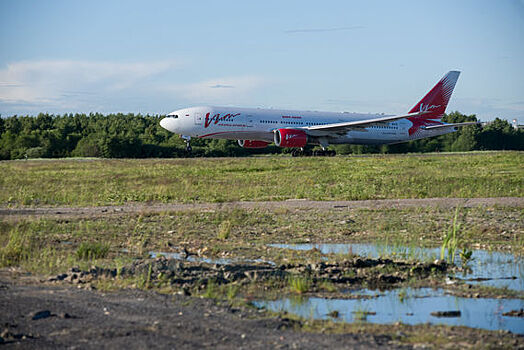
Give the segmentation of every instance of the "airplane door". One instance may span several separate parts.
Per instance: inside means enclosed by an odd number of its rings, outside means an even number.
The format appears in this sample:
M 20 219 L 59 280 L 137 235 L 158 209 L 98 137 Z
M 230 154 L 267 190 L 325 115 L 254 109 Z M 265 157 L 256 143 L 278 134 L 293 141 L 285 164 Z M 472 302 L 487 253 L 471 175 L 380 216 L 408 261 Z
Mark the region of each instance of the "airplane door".
M 252 127 L 253 125 L 253 116 L 251 115 L 247 115 L 246 118 L 246 122 L 248 127 Z
M 202 118 L 202 113 L 198 113 L 198 112 L 194 114 L 194 121 L 195 125 L 202 125 L 203 117 Z

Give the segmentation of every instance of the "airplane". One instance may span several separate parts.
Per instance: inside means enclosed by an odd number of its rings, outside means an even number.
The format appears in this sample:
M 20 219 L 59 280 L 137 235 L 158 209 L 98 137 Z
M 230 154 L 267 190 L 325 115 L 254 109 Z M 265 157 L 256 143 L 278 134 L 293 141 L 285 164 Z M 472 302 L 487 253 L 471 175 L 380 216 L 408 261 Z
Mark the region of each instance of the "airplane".
M 238 144 L 244 148 L 264 148 L 272 142 L 278 147 L 293 148 L 292 156 L 304 155 L 304 147 L 308 144 L 318 145 L 323 149 L 314 155 L 335 155 L 334 151 L 326 149 L 332 144 L 392 144 L 441 135 L 457 131 L 458 127 L 477 123 L 478 122 L 444 123 L 440 121 L 443 116 L 460 73 L 459 71 L 450 71 L 416 104 L 406 114 L 396 115 L 324 112 L 232 107 L 216 107 L 208 106 L 184 108 L 170 113 L 159 122 L 162 128 L 179 135 L 185 140 L 187 152 L 191 152 L 190 138 L 238 140 Z

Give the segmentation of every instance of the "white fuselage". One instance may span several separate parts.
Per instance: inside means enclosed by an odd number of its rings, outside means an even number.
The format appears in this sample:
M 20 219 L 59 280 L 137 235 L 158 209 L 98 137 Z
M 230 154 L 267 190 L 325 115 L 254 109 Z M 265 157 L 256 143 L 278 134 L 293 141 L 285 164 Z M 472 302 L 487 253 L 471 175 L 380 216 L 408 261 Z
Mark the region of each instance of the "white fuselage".
M 383 114 L 364 114 L 267 109 L 227 107 L 191 107 L 172 112 L 165 118 L 161 120 L 161 126 L 170 131 L 187 137 L 241 140 L 257 140 L 269 142 L 273 141 L 274 131 L 278 129 L 299 129 L 310 126 L 332 124 L 377 118 L 387 116 Z M 347 143 L 354 144 L 389 144 L 445 134 L 456 130 L 456 128 L 449 128 L 434 130 L 426 130 L 418 125 L 415 129 L 413 122 L 407 119 L 400 119 L 394 121 L 366 127 L 355 128 L 346 132 L 335 134 L 321 130 L 309 130 L 308 134 L 314 143 L 339 144 Z

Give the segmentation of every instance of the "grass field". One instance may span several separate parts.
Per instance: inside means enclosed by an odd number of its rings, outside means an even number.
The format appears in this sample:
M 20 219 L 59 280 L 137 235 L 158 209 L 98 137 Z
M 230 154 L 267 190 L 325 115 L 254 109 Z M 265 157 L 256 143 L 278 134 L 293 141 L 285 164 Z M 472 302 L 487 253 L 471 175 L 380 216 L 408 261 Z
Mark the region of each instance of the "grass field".
M 366 157 L 302 158 L 281 157 L 162 159 L 107 160 L 103 159 L 82 159 L 7 161 L 0 163 L 0 206 L 92 206 L 118 204 L 129 202 L 186 202 L 271 201 L 291 199 L 330 200 L 352 200 L 400 198 L 524 196 L 524 152 L 482 152 L 467 154 L 381 155 Z

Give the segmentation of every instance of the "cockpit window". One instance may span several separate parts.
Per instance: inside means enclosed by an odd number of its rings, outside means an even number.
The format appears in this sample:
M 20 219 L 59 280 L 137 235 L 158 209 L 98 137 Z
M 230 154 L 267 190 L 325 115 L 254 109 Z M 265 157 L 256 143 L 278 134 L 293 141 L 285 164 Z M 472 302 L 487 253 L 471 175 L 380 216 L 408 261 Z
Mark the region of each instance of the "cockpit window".
M 178 118 L 178 115 L 168 115 L 173 118 Z

